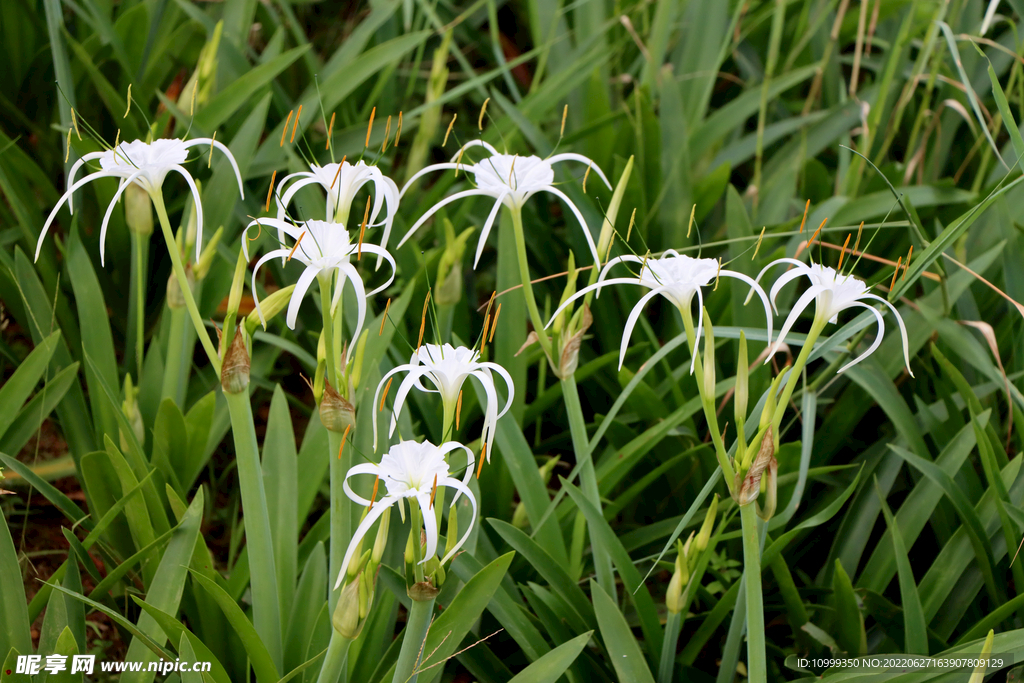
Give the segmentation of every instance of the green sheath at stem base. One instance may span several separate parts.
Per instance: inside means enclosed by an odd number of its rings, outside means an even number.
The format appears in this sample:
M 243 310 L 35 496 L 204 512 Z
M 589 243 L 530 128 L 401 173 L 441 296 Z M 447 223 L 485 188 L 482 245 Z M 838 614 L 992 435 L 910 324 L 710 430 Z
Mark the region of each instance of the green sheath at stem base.
M 747 659 L 748 679 L 749 683 L 763 683 L 766 679 L 766 660 L 761 569 L 760 546 L 758 528 L 758 518 L 754 503 L 740 507 L 744 556 L 745 589 L 747 609 Z
M 432 618 L 435 599 L 424 601 L 412 601 L 409 612 L 403 640 L 392 683 L 415 683 L 418 675 L 416 671 L 423 646 Z
M 347 679 L 347 667 L 345 666 L 349 649 L 353 641 L 343 636 L 332 628 L 332 634 L 328 649 L 316 683 L 345 683 Z

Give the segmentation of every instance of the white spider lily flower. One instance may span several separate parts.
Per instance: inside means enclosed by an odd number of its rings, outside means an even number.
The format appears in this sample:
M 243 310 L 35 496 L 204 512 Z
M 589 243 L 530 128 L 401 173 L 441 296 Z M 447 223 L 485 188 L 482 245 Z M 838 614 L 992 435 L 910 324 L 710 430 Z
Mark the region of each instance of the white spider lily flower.
M 272 218 L 264 218 L 252 221 L 243 232 L 243 249 L 248 260 L 248 231 L 262 222 L 297 241 L 291 248 L 281 248 L 272 250 L 259 259 L 253 269 L 251 288 L 254 294 L 255 307 L 264 326 L 265 321 L 256 292 L 256 274 L 261 265 L 276 257 L 293 258 L 306 266 L 292 293 L 287 312 L 287 325 L 294 330 L 298 309 L 314 278 L 323 273 L 338 269 L 338 279 L 331 299 L 331 311 L 335 311 L 346 280 L 351 282 L 357 301 L 357 326 L 352 338 L 357 340 L 365 319 L 367 298 L 388 287 L 395 277 L 396 265 L 391 255 L 383 248 L 372 244 L 361 244 L 362 251 L 377 255 L 388 261 L 392 268 L 392 274 L 384 284 L 367 293 L 360 276 L 350 259 L 360 248 L 358 244 L 351 242 L 349 232 L 343 224 L 312 220 L 299 225 Z
M 623 365 L 630 337 L 645 305 L 657 295 L 662 295 L 676 306 L 684 315 L 688 314 L 694 295 L 698 300 L 698 308 L 703 309 L 703 297 L 701 289 L 715 281 L 719 277 L 728 277 L 740 280 L 752 286 L 748 297 L 756 292 L 762 301 L 766 314 L 768 341 L 770 345 L 772 336 L 772 316 L 768 298 L 763 289 L 751 278 L 741 273 L 726 269 L 720 269 L 718 260 L 710 258 L 694 258 L 669 249 L 659 258 L 643 258 L 633 255 L 624 255 L 611 259 L 602 270 L 597 282 L 580 290 L 566 301 L 557 309 L 546 327 L 550 326 L 559 313 L 577 299 L 593 291 L 597 291 L 599 296 L 601 287 L 616 284 L 630 284 L 643 286 L 651 290 L 642 297 L 629 314 L 623 333 L 620 351 L 619 368 Z M 639 277 L 625 277 L 605 279 L 612 267 L 622 263 L 640 263 L 641 268 Z M 702 337 L 703 316 L 699 316 L 690 371 L 694 371 L 696 348 Z
M 885 299 L 869 292 L 869 287 L 861 280 L 850 274 L 842 275 L 834 269 L 813 262 L 808 265 L 798 260 L 790 258 L 781 258 L 768 264 L 758 276 L 758 280 L 774 265 L 788 264 L 794 267 L 776 279 L 770 291 L 770 298 L 774 308 L 778 293 L 785 285 L 803 276 L 810 280 L 811 285 L 796 301 L 780 332 L 779 336 L 769 354 L 768 359 L 776 352 L 802 312 L 812 301 L 816 304 L 815 317 L 833 324 L 838 323 L 838 314 L 846 309 L 857 307 L 870 311 L 877 321 L 878 333 L 867 351 L 838 370 L 839 374 L 871 355 L 880 345 L 884 334 L 884 323 L 881 313 L 863 300 L 879 301 L 888 307 L 896 319 L 900 330 L 906 367 L 913 377 L 909 361 L 909 342 L 904 322 L 895 307 Z
M 368 222 L 368 227 L 385 226 L 380 246 L 386 248 L 392 226 L 398 207 L 400 194 L 396 183 L 390 178 L 382 174 L 376 165 L 368 165 L 361 160 L 352 165 L 344 160 L 341 164 L 331 163 L 324 166 L 312 164 L 309 171 L 292 173 L 283 178 L 278 188 L 277 199 L 277 219 L 284 219 L 289 205 L 297 192 L 304 187 L 311 185 L 320 185 L 326 193 L 326 220 L 352 224 L 350 213 L 355 196 L 362 187 L 372 183 L 374 190 L 374 199 Z M 382 208 L 386 208 L 387 214 L 381 223 L 376 222 Z M 284 232 L 279 230 L 279 241 L 284 242 Z M 376 268 L 380 267 L 382 257 L 378 255 Z M 289 182 L 294 180 L 286 189 Z
M 370 509 L 357 528 L 348 547 L 335 588 L 341 585 L 360 542 L 373 524 L 389 507 L 404 499 L 414 499 L 420 508 L 426 537 L 426 552 L 420 564 L 437 555 L 438 535 L 437 516 L 431 508 L 435 487 L 449 487 L 457 492 L 450 506 L 454 506 L 460 495 L 466 496 L 473 507 L 473 513 L 467 529 L 440 562 L 443 564 L 450 560 L 466 541 L 473 528 L 476 519 L 477 501 L 467 485 L 473 473 L 474 456 L 471 450 L 458 442 L 450 441 L 437 447 L 429 442 L 403 441 L 392 446 L 378 464 L 366 463 L 353 466 L 346 474 L 343 489 L 351 500 Z M 374 503 L 353 492 L 348 479 L 361 474 L 376 475 L 384 486 L 386 494 Z M 462 481 L 452 477 L 445 456 L 456 449 L 465 450 L 468 461 Z
M 454 347 L 449 343 L 441 345 L 425 344 L 413 353 L 409 363 L 395 367 L 382 377 L 375 394 L 374 405 L 378 405 L 381 389 L 393 375 L 403 372 L 409 373 L 399 386 L 395 398 L 388 437 L 393 435 L 399 415 L 410 391 L 415 387 L 421 391 L 440 394 L 447 415 L 454 415 L 464 382 L 472 376 L 483 389 L 487 400 L 482 440 L 486 447 L 486 458 L 489 463 L 498 420 L 510 409 L 514 396 L 514 384 L 508 372 L 495 362 L 479 362 L 480 351 L 464 347 Z M 500 375 L 506 385 L 508 394 L 505 406 L 499 412 L 497 392 L 492 372 Z M 428 380 L 436 387 L 432 390 L 421 383 L 422 378 Z M 377 427 L 374 419 L 374 450 L 377 446 Z
M 121 143 L 114 149 L 86 154 L 74 163 L 69 173 L 68 188 L 49 215 L 38 239 L 35 257 L 37 260 L 47 232 L 63 203 L 67 201 L 69 209 L 73 212 L 73 193 L 82 186 L 93 180 L 106 177 L 120 178 L 119 187 L 108 206 L 102 221 L 100 235 L 100 247 L 101 265 L 105 260 L 105 239 L 109 221 L 114 207 L 129 184 L 135 183 L 155 199 L 159 196 L 162 184 L 168 173 L 175 172 L 183 176 L 191 191 L 196 209 L 197 223 L 196 258 L 198 262 L 202 245 L 203 211 L 198 189 L 191 175 L 182 165 L 187 159 L 189 149 L 196 145 L 210 145 L 223 152 L 231 164 L 237 179 L 240 193 L 244 199 L 244 190 L 238 165 L 230 151 L 225 145 L 210 138 L 196 138 L 191 140 L 167 139 L 157 139 L 149 143 L 139 140 Z M 88 162 L 98 160 L 100 169 L 75 182 L 75 176 L 79 169 Z
M 596 263 L 600 263 L 596 245 L 584 218 L 579 210 L 567 195 L 555 187 L 553 164 L 565 161 L 577 161 L 588 165 L 606 184 L 611 189 L 608 179 L 592 160 L 582 155 L 573 153 L 562 153 L 543 159 L 536 156 L 525 156 L 502 154 L 489 144 L 481 140 L 473 140 L 462 147 L 449 163 L 433 164 L 422 169 L 409 178 L 402 190 L 402 195 L 416 179 L 429 172 L 446 169 L 463 169 L 474 177 L 475 188 L 455 193 L 437 203 L 420 217 L 399 243 L 399 248 L 440 208 L 459 199 L 479 195 L 492 197 L 496 200 L 481 230 L 474 261 L 474 270 L 478 262 L 499 209 L 503 205 L 512 210 L 520 210 L 530 197 L 539 192 L 547 192 L 559 198 L 570 208 L 580 225 Z M 471 165 L 455 162 L 467 149 L 475 146 L 482 146 L 491 156 Z

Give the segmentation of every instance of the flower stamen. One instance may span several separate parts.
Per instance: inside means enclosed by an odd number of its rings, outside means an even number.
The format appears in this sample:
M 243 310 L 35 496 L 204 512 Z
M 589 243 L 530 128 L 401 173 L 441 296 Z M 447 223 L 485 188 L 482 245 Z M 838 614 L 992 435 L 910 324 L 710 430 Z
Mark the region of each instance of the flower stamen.
M 284 125 L 280 142 L 278 147 L 283 147 L 288 128 L 295 110 L 291 110 L 287 118 Z
M 217 131 L 215 130 L 211 138 L 211 142 L 209 150 L 208 164 L 208 168 L 212 167 L 212 156 L 214 149 L 213 143 L 215 140 Z
M 488 344 L 493 342 L 494 335 L 499 314 L 500 314 L 501 306 L 502 304 L 499 302 L 497 307 L 495 313 L 494 317 L 491 323 L 491 329 Z
M 902 256 L 900 256 L 897 261 L 893 275 L 890 285 L 890 290 L 894 288 L 895 283 L 896 279 L 899 274 L 901 266 L 902 260 Z
M 478 128 L 481 132 L 483 129 L 483 121 L 486 111 L 487 106 L 491 98 L 487 97 L 484 101 L 481 108 L 478 118 Z
M 802 232 L 805 226 L 806 220 L 808 213 L 810 203 L 810 199 L 807 199 L 805 206 L 805 208 L 798 233 L 798 234 L 802 234 Z
M 485 344 L 487 341 L 487 337 L 489 329 L 490 317 L 489 313 L 485 315 L 482 334 L 480 350 L 481 354 L 484 352 Z
M 368 196 L 364 213 L 364 217 L 361 225 L 357 248 L 357 260 L 361 260 L 362 245 L 368 221 L 370 208 L 370 199 Z
M 344 430 L 342 442 L 339 448 L 338 458 L 340 461 L 345 446 L 347 442 L 347 438 L 351 429 L 351 425 L 346 425 L 345 432 Z
M 401 111 L 399 113 L 397 126 L 396 131 L 395 139 L 393 144 L 394 148 L 398 146 L 399 141 L 402 128 L 403 115 Z
M 486 459 L 486 452 L 487 446 L 486 441 L 482 447 L 481 451 L 480 460 L 476 474 L 477 481 L 479 480 L 483 467 L 484 463 Z
M 437 484 L 438 476 L 435 472 L 431 493 L 431 494 L 428 506 L 428 510 L 432 509 L 436 495 L 437 491 Z
M 447 129 L 442 143 L 442 147 L 446 146 L 447 140 L 452 130 L 454 124 L 457 118 L 457 113 L 454 113 L 452 118 Z
M 83 140 L 82 139 L 79 128 L 78 127 L 76 113 L 73 107 L 71 110 L 71 116 L 72 124 L 79 141 Z
M 691 209 L 691 213 L 689 218 L 687 234 L 686 236 L 688 240 L 689 239 L 691 232 L 695 219 L 695 214 L 696 204 L 694 204 Z
M 194 108 L 197 92 L 198 83 L 198 79 L 194 82 L 193 89 L 190 104 L 190 117 L 194 115 Z
M 386 304 L 385 310 L 383 314 L 380 328 L 378 336 L 382 336 L 383 332 L 384 326 L 387 320 L 388 311 L 390 306 L 391 298 L 389 297 Z
M 387 147 L 388 139 L 390 135 L 391 123 L 391 115 L 389 115 L 386 121 L 385 135 L 381 151 L 381 154 L 385 152 Z
M 305 230 L 300 236 L 296 242 L 293 246 L 286 260 L 286 263 L 290 261 L 304 236 L 307 234 L 308 230 Z
M 394 377 L 390 377 L 386 385 L 380 404 L 379 408 L 379 412 L 383 411 L 388 392 L 392 382 L 393 378 Z
M 302 104 L 300 104 L 296 113 L 293 125 L 292 133 L 290 138 L 289 143 L 293 143 L 297 132 L 297 128 L 299 124 L 302 108 Z
M 635 224 L 635 220 L 636 208 L 634 208 L 632 213 L 628 227 L 626 241 L 628 242 L 630 238 L 632 230 Z
M 72 131 L 70 127 L 68 130 L 67 139 L 66 150 L 65 163 L 67 163 L 69 159 L 70 150 L 71 144 L 71 135 Z
M 715 280 L 715 284 L 712 291 L 716 291 L 719 283 L 721 270 L 722 266 L 722 259 L 723 258 L 719 257 L 718 262 L 718 268 L 716 274 Z
M 560 134 L 560 138 L 564 136 L 564 132 L 566 121 L 568 109 L 568 105 L 566 104 L 563 109 L 563 115 L 561 121 Z
M 421 323 L 416 347 L 417 349 L 421 347 L 425 331 L 426 316 L 427 316 L 429 302 L 431 297 L 431 292 L 429 288 L 424 301 L 421 317 Z
M 461 408 L 462 404 L 463 391 L 460 389 L 458 396 L 456 405 L 455 424 L 456 430 L 459 429 Z
M 370 504 L 367 511 L 371 510 L 375 502 L 378 490 L 380 479 L 379 474 L 375 480 L 372 493 Z
M 763 240 L 764 234 L 767 226 L 763 226 L 762 230 L 759 236 L 757 243 L 756 243 L 754 252 L 751 260 L 753 261 L 756 257 Z
M 586 193 L 586 185 L 589 174 L 591 169 L 591 165 L 588 165 L 583 178 L 582 185 L 582 189 L 585 195 Z
M 331 145 L 332 138 L 333 126 L 335 122 L 336 112 L 332 112 L 331 118 L 327 133 L 327 140 L 325 150 L 329 150 Z
M 901 279 L 905 279 L 907 271 L 909 267 L 910 262 L 913 251 L 913 245 L 911 245 L 908 253 L 907 260 L 903 267 L 903 275 Z
M 346 154 L 339 165 L 335 175 L 328 189 L 329 191 L 332 190 L 341 172 L 347 158 Z
M 371 111 L 369 119 L 367 132 L 364 147 L 368 147 L 371 135 L 373 123 L 374 120 L 376 107 L 374 106 Z
M 276 180 L 276 168 L 272 174 L 272 178 L 268 190 L 265 207 L 265 212 L 269 212 L 269 207 L 272 194 Z
M 837 268 L 837 271 L 842 272 L 842 264 L 846 249 L 848 245 L 850 240 L 851 234 L 848 234 L 845 240 L 841 251 Z
M 258 219 L 254 219 L 259 229 L 257 236 L 253 237 L 247 237 L 249 242 L 253 241 L 257 239 L 261 236 L 262 232 L 262 225 Z
M 130 112 L 132 100 L 131 95 L 131 82 L 128 87 L 127 94 L 127 107 L 125 113 L 122 118 L 126 118 Z
M 827 221 L 829 217 L 826 217 L 821 223 L 818 228 L 812 236 L 808 242 L 808 245 L 812 245 L 814 241 L 819 235 Z

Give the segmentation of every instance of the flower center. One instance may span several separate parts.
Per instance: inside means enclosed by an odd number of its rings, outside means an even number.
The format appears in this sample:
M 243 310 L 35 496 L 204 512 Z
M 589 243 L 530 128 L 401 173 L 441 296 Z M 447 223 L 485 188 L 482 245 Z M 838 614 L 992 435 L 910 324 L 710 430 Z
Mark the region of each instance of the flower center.
M 397 497 L 408 497 L 421 493 L 429 493 L 433 487 L 435 478 L 439 483 L 449 476 L 448 465 L 439 449 L 429 442 L 419 443 L 412 441 L 403 441 L 391 448 L 382 458 L 379 469 L 389 495 Z
M 552 184 L 554 180 L 553 168 L 549 163 L 536 156 L 524 156 L 501 154 L 491 156 L 471 166 L 469 170 L 474 174 L 478 187 L 496 194 L 511 191 L 516 197 L 524 197 Z

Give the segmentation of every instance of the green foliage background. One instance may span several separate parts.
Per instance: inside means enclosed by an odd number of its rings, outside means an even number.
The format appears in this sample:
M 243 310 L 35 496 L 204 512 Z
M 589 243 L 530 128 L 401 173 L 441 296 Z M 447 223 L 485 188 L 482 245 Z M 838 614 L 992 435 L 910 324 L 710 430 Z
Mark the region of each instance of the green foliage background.
M 327 121 L 333 112 L 336 154 L 358 158 L 373 114 L 368 156 L 399 183 L 476 136 L 520 154 L 572 150 L 592 158 L 615 183 L 634 159 L 616 225 L 618 252 L 674 249 L 716 258 L 753 277 L 771 259 L 791 254 L 825 220 L 820 239 L 837 247 L 864 222 L 857 276 L 888 288 L 897 257 L 911 262 L 890 293 L 909 328 L 913 378 L 905 371 L 894 324 L 878 352 L 841 376 L 829 362 L 812 361 L 783 435 L 778 508 L 764 543 L 764 606 L 770 679 L 799 677 L 784 661 L 792 653 L 978 651 L 989 628 L 997 632 L 993 652 L 1024 654 L 1024 569 L 1012 557 L 1024 529 L 1020 378 L 1024 255 L 1021 235 L 1024 92 L 1020 0 L 782 0 L 380 1 L 366 3 L 151 0 L 6 0 L 0 4 L 0 291 L 6 328 L 0 341 L 0 458 L 6 475 L 0 553 L 0 656 L 82 652 L 100 647 L 84 624 L 99 611 L 112 622 L 131 655 L 215 659 L 213 680 L 314 680 L 331 631 L 327 603 L 327 437 L 300 374 L 314 374 L 320 314 L 306 302 L 293 332 L 279 318 L 254 336 L 251 382 L 282 602 L 282 660 L 275 663 L 250 622 L 249 568 L 225 402 L 192 334 L 177 351 L 164 285 L 172 271 L 162 241 L 145 245 L 144 369 L 138 377 L 132 242 L 122 210 L 115 210 L 101 268 L 98 223 L 117 186 L 105 179 L 82 190 L 73 221 L 63 210 L 36 263 L 32 257 L 43 222 L 64 191 L 69 164 L 100 144 L 72 133 L 72 109 L 107 141 L 166 136 L 212 136 L 230 146 L 246 182 L 241 200 L 228 162 L 197 160 L 208 236 L 223 226 L 212 267 L 196 290 L 202 315 L 220 322 L 247 216 L 261 216 L 271 175 L 304 170 L 306 149 L 324 162 Z M 704 518 L 706 484 L 717 468 L 685 350 L 679 346 L 633 381 L 642 363 L 683 331 L 670 306 L 656 302 L 641 319 L 622 372 L 615 370 L 621 331 L 638 293 L 610 291 L 598 300 L 576 378 L 581 390 L 604 505 L 596 522 L 562 481 L 575 462 L 560 390 L 537 349 L 517 355 L 529 330 L 522 296 L 507 292 L 491 353 L 516 379 L 516 406 L 500 424 L 496 457 L 479 482 L 483 522 L 438 601 L 466 606 L 447 654 L 503 629 L 420 679 L 507 681 L 533 663 L 526 680 L 655 680 L 671 563 L 664 562 L 635 590 L 681 521 L 685 538 Z M 450 297 L 429 335 L 472 343 L 483 322 L 482 303 L 519 283 L 506 216 L 474 271 L 453 240 L 487 218 L 489 200 L 453 203 L 396 254 L 401 274 L 390 294 L 391 339 L 371 336 L 352 447 L 369 455 L 372 390 L 381 374 L 407 360 L 428 282 Z M 742 552 L 736 508 L 726 499 L 680 638 L 673 679 L 730 681 L 744 674 Z M 537 197 L 525 208 L 530 258 L 542 306 L 557 306 L 570 251 L 585 261 L 586 244 L 563 205 Z M 407 602 L 401 579 L 384 572 L 374 615 L 348 658 L 352 681 L 387 680 Z M 705 299 L 717 334 L 719 378 L 734 376 L 738 331 L 746 329 L 753 360 L 764 347 L 761 313 L 728 283 Z M 68 558 L 52 576 L 35 576 L 25 545 L 53 506 L 64 516 L 64 538 L 48 549 Z M 577 169 L 558 178 L 594 229 L 604 219 L 611 193 Z M 448 174 L 417 183 L 402 199 L 397 237 L 459 181 Z M 613 540 L 617 596 L 594 586 L 587 520 Z M 442 423 L 434 402 L 415 394 L 401 429 L 438 441 Z M 145 440 L 132 444 L 121 408 L 125 373 L 133 375 Z M 832 342 L 864 350 L 868 313 L 830 328 Z M 45 421 L 62 442 L 52 458 L 39 458 L 33 439 Z M 275 260 L 259 283 L 261 296 L 296 279 Z M 172 220 L 188 223 L 184 185 L 165 184 Z M 778 367 L 759 364 L 751 373 L 751 397 L 763 395 Z M 386 119 L 402 112 L 402 139 L 381 155 Z M 297 144 L 278 144 L 300 103 Z M 551 455 L 561 458 L 548 482 L 537 469 Z M 367 326 L 376 331 L 387 295 L 379 297 Z M 814 248 L 815 257 L 834 266 L 839 251 Z M 182 393 L 160 402 L 168 375 Z M 942 677 L 935 670 L 902 676 L 914 681 Z M 465 423 L 482 417 L 470 400 Z M 482 133 L 477 114 L 489 97 Z

